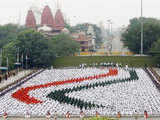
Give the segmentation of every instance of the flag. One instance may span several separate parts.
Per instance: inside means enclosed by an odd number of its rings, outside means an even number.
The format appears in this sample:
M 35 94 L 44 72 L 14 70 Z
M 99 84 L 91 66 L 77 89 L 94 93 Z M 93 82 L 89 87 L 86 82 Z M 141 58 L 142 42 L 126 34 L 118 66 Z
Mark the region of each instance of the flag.
M 23 53 L 21 57 L 22 69 L 23 67 Z
M 26 61 L 28 58 L 27 53 L 26 55 Z
M 21 60 L 23 64 L 23 55 L 22 53 Z
M 7 67 L 9 67 L 9 61 L 7 56 Z
M 18 59 L 19 56 L 17 52 L 17 64 L 19 61 L 19 57 Z

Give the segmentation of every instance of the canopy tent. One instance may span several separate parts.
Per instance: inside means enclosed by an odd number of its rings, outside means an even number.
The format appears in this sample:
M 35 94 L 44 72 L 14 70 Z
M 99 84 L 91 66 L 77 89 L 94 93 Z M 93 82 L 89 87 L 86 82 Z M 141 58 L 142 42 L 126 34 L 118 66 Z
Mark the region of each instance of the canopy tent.
M 8 70 L 8 67 L 0 67 L 0 70 Z
M 17 66 L 21 66 L 21 63 L 15 62 L 17 63 L 13 63 Z

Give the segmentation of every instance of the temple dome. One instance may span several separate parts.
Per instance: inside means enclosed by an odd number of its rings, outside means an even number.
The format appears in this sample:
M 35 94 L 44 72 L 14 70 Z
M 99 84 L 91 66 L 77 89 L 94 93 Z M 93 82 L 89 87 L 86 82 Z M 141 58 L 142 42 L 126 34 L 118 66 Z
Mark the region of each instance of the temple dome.
M 53 31 L 52 30 L 52 28 L 46 25 L 43 26 L 39 28 L 38 27 L 38 31 L 49 32 Z

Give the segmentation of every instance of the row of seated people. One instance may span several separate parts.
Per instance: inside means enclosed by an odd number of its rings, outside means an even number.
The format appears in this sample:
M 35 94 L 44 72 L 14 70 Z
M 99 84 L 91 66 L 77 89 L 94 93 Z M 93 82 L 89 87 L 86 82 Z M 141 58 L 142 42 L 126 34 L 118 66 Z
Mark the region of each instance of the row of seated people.
M 121 63 L 107 62 L 95 63 L 97 62 L 93 63 L 86 64 L 88 63 L 83 63 L 79 65 L 80 68 L 89 67 L 87 66 L 92 67 L 99 67 L 97 66 L 101 67 L 99 66 L 112 67 L 122 67 L 122 64 Z M 128 65 L 127 64 L 127 66 L 128 66 Z
M 53 119 L 56 120 L 57 120 L 58 116 L 59 117 L 56 111 L 55 110 L 54 114 L 51 114 L 50 111 L 47 111 L 46 115 L 45 115 L 47 119 L 55 118 Z M 80 111 L 79 115 L 76 116 L 76 117 L 80 117 L 82 119 L 86 117 L 87 117 L 83 111 Z M 70 119 L 71 117 L 75 117 L 75 116 L 72 116 L 68 110 L 65 115 L 66 120 L 67 119 Z M 93 115 L 93 117 L 96 116 L 94 117 L 100 118 L 101 116 L 101 114 L 97 111 L 95 111 L 95 115 Z M 5 119 L 9 118 L 8 117 L 8 113 L 6 112 L 5 111 L 2 117 Z M 121 115 L 121 114 L 120 110 L 115 117 L 117 117 L 119 119 L 124 116 Z M 149 118 L 149 116 L 146 110 L 144 112 L 144 117 L 145 119 Z M 32 116 L 31 116 L 27 111 L 25 116 L 23 117 L 28 118 L 34 117 Z M 137 117 L 136 118 L 138 117 L 134 115 L 130 117 L 135 117 L 133 118 Z
M 16 75 L 20 72 L 24 70 L 22 69 L 14 69 L 16 70 L 7 71 L 3 73 L 0 74 L 0 83 L 4 80 L 5 81 L 9 79 L 11 77 L 17 76 Z
M 7 80 L 9 77 L 14 76 L 19 72 L 16 70 L 12 71 L 9 71 L 4 74 L 1 74 L 0 77 L 0 84 L 2 80 Z
M 14 115 L 21 114 L 25 115 L 27 110 L 31 115 L 36 115 L 38 116 L 45 115 L 48 110 L 52 113 L 56 110 L 58 115 L 65 115 L 67 111 L 74 115 L 79 115 L 80 111 L 84 111 L 86 115 L 94 115 L 96 110 L 102 115 L 116 115 L 118 111 L 121 111 L 121 114 L 125 115 L 126 114 L 143 114 L 146 109 L 149 114 L 160 114 L 160 108 L 157 106 L 160 106 L 160 94 L 148 76 L 143 69 L 132 69 L 127 71 L 122 68 L 111 68 L 118 70 L 118 74 L 113 76 L 109 76 L 97 79 L 88 80 L 81 82 L 75 82 L 71 84 L 65 84 L 56 86 L 52 86 L 45 88 L 40 88 L 36 90 L 29 92 L 29 95 L 43 101 L 43 103 L 35 104 L 26 104 L 11 97 L 12 93 L 16 91 L 21 88 L 24 88 L 30 86 L 41 85 L 52 82 L 57 81 L 64 81 L 75 78 L 83 78 L 91 76 L 94 76 L 110 72 L 108 68 L 101 69 L 95 68 L 87 68 L 83 69 L 56 69 L 46 70 L 40 74 L 36 76 L 20 87 L 13 91 L 0 98 L 0 114 L 4 113 L 5 110 L 9 114 Z M 55 91 L 59 91 L 61 97 L 68 98 L 65 100 L 54 99 L 57 97 L 48 97 L 53 94 Z M 130 75 L 132 74 L 136 75 L 133 77 Z M 130 73 L 131 70 L 134 73 Z M 63 92 L 65 91 L 71 91 L 69 92 Z M 84 106 L 82 106 L 82 101 L 83 103 Z

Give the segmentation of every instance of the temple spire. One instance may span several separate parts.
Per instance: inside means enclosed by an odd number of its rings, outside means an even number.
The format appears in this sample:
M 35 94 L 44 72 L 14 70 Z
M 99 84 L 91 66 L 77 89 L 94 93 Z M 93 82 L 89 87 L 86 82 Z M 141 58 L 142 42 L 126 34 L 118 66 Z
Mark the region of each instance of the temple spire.
M 26 18 L 26 22 L 25 25 L 27 28 L 31 28 L 36 29 L 36 22 L 34 14 L 32 10 L 29 10 Z
M 45 7 L 42 13 L 41 20 L 41 26 L 47 25 L 47 26 L 52 28 L 53 26 L 54 28 L 54 20 L 51 10 L 48 5 L 46 6 Z
M 58 9 L 55 15 L 55 19 L 56 27 L 57 30 L 61 30 L 64 29 L 65 25 L 64 18 L 62 13 L 60 9 Z
M 61 7 L 60 0 L 57 0 L 56 3 L 56 7 L 57 11 L 59 9 L 61 9 Z

